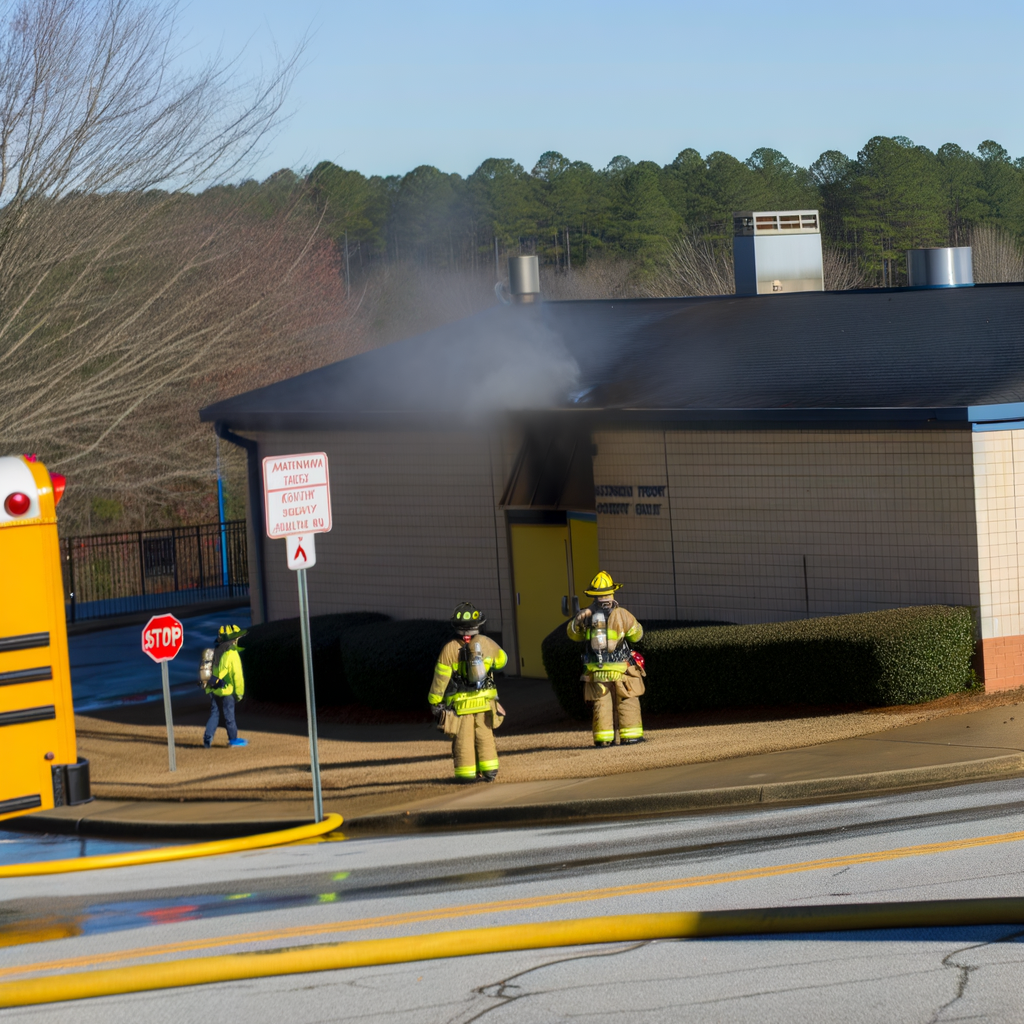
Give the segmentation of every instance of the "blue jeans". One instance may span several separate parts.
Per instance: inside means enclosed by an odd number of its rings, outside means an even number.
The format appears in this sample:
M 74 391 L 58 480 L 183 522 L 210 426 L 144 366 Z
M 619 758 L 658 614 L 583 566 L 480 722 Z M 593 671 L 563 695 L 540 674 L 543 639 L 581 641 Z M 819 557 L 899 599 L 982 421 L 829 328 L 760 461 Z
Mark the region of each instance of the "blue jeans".
M 223 723 L 230 741 L 237 739 L 237 730 L 235 718 L 235 698 L 233 694 L 219 696 L 211 694 L 211 710 L 204 734 L 204 745 L 209 746 L 212 741 L 219 724 Z

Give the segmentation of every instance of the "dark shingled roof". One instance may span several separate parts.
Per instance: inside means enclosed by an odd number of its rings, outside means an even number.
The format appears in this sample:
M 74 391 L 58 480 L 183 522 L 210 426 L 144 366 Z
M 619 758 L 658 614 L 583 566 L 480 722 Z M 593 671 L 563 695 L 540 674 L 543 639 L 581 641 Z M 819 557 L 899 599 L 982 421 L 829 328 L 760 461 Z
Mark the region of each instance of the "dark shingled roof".
M 241 429 L 338 427 L 411 421 L 435 423 L 496 410 L 589 413 L 602 416 L 722 422 L 864 421 L 964 425 L 971 420 L 1024 420 L 1024 370 L 1024 284 L 931 290 L 892 289 L 750 297 L 554 302 L 532 307 L 500 306 L 446 326 L 207 407 L 201 418 Z M 970 408 L 1005 404 L 1000 410 Z

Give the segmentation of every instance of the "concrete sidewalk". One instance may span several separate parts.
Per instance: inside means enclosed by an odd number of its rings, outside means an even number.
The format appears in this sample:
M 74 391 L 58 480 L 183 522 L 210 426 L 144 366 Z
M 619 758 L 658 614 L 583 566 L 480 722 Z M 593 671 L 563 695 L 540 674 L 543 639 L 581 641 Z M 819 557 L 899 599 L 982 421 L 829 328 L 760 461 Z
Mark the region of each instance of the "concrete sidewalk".
M 325 808 L 346 816 L 345 833 L 362 834 L 464 826 L 505 825 L 636 816 L 850 796 L 1024 774 L 1024 712 L 1021 704 L 1009 704 L 810 746 L 699 763 L 597 776 L 463 787 L 428 796 L 412 791 L 376 799 L 372 807 L 357 799 L 325 798 Z M 78 807 L 34 814 L 10 823 L 20 828 L 89 834 L 161 837 L 207 837 L 242 834 L 285 827 L 312 818 L 311 800 L 141 801 L 106 799 Z

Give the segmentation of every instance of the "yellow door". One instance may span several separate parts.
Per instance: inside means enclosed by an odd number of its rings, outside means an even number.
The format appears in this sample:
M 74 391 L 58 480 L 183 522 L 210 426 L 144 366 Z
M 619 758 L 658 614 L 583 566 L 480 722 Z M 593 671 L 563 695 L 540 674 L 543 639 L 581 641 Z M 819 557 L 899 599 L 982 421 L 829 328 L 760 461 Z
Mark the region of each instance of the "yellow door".
M 516 595 L 517 631 L 521 674 L 529 677 L 546 678 L 541 655 L 541 643 L 544 637 L 563 621 L 562 600 L 567 591 L 566 546 L 568 532 L 566 525 L 536 524 L 514 524 L 510 526 L 512 543 L 513 565 Z
M 510 525 L 517 620 L 517 630 L 521 674 L 529 677 L 546 678 L 540 647 L 544 637 L 566 620 L 573 594 L 578 595 L 583 606 L 589 600 L 582 594 L 597 571 L 597 525 L 591 516 L 569 514 L 567 524 L 514 523 Z
M 572 565 L 575 595 L 579 597 L 581 607 L 585 607 L 591 601 L 584 593 L 599 570 L 598 543 L 596 515 L 570 512 L 567 517 L 570 535 Z

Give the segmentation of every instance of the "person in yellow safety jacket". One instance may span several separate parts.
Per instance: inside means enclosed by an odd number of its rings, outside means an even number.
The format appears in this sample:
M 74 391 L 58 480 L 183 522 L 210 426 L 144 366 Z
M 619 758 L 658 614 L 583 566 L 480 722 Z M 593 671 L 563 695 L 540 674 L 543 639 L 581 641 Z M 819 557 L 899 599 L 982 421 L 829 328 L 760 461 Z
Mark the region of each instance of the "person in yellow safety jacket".
M 219 628 L 213 661 L 213 677 L 205 689 L 211 697 L 211 710 L 204 734 L 204 748 L 210 748 L 218 725 L 223 724 L 227 732 L 229 746 L 234 747 L 248 746 L 248 741 L 238 737 L 235 716 L 235 706 L 244 696 L 244 677 L 241 659 L 237 646 L 238 642 L 246 633 L 236 625 L 226 625 Z
M 600 571 L 585 593 L 595 599 L 591 607 L 582 610 L 566 625 L 569 639 L 588 644 L 583 654 L 584 670 L 581 680 L 585 683 L 585 700 L 593 704 L 592 728 L 595 747 L 606 747 L 614 744 L 617 717 L 620 744 L 627 745 L 644 741 L 639 697 L 645 692 L 643 661 L 631 652 L 628 644 L 637 642 L 643 637 L 643 628 L 633 615 L 617 603 L 614 594 L 623 584 L 615 584 L 608 572 Z
M 493 732 L 504 719 L 504 711 L 498 703 L 493 673 L 504 668 L 508 660 L 507 654 L 492 640 L 479 632 L 486 621 L 485 615 L 468 602 L 463 602 L 454 611 L 450 621 L 457 636 L 444 646 L 438 658 L 427 700 L 441 729 L 451 740 L 456 782 L 495 781 L 499 764 Z

